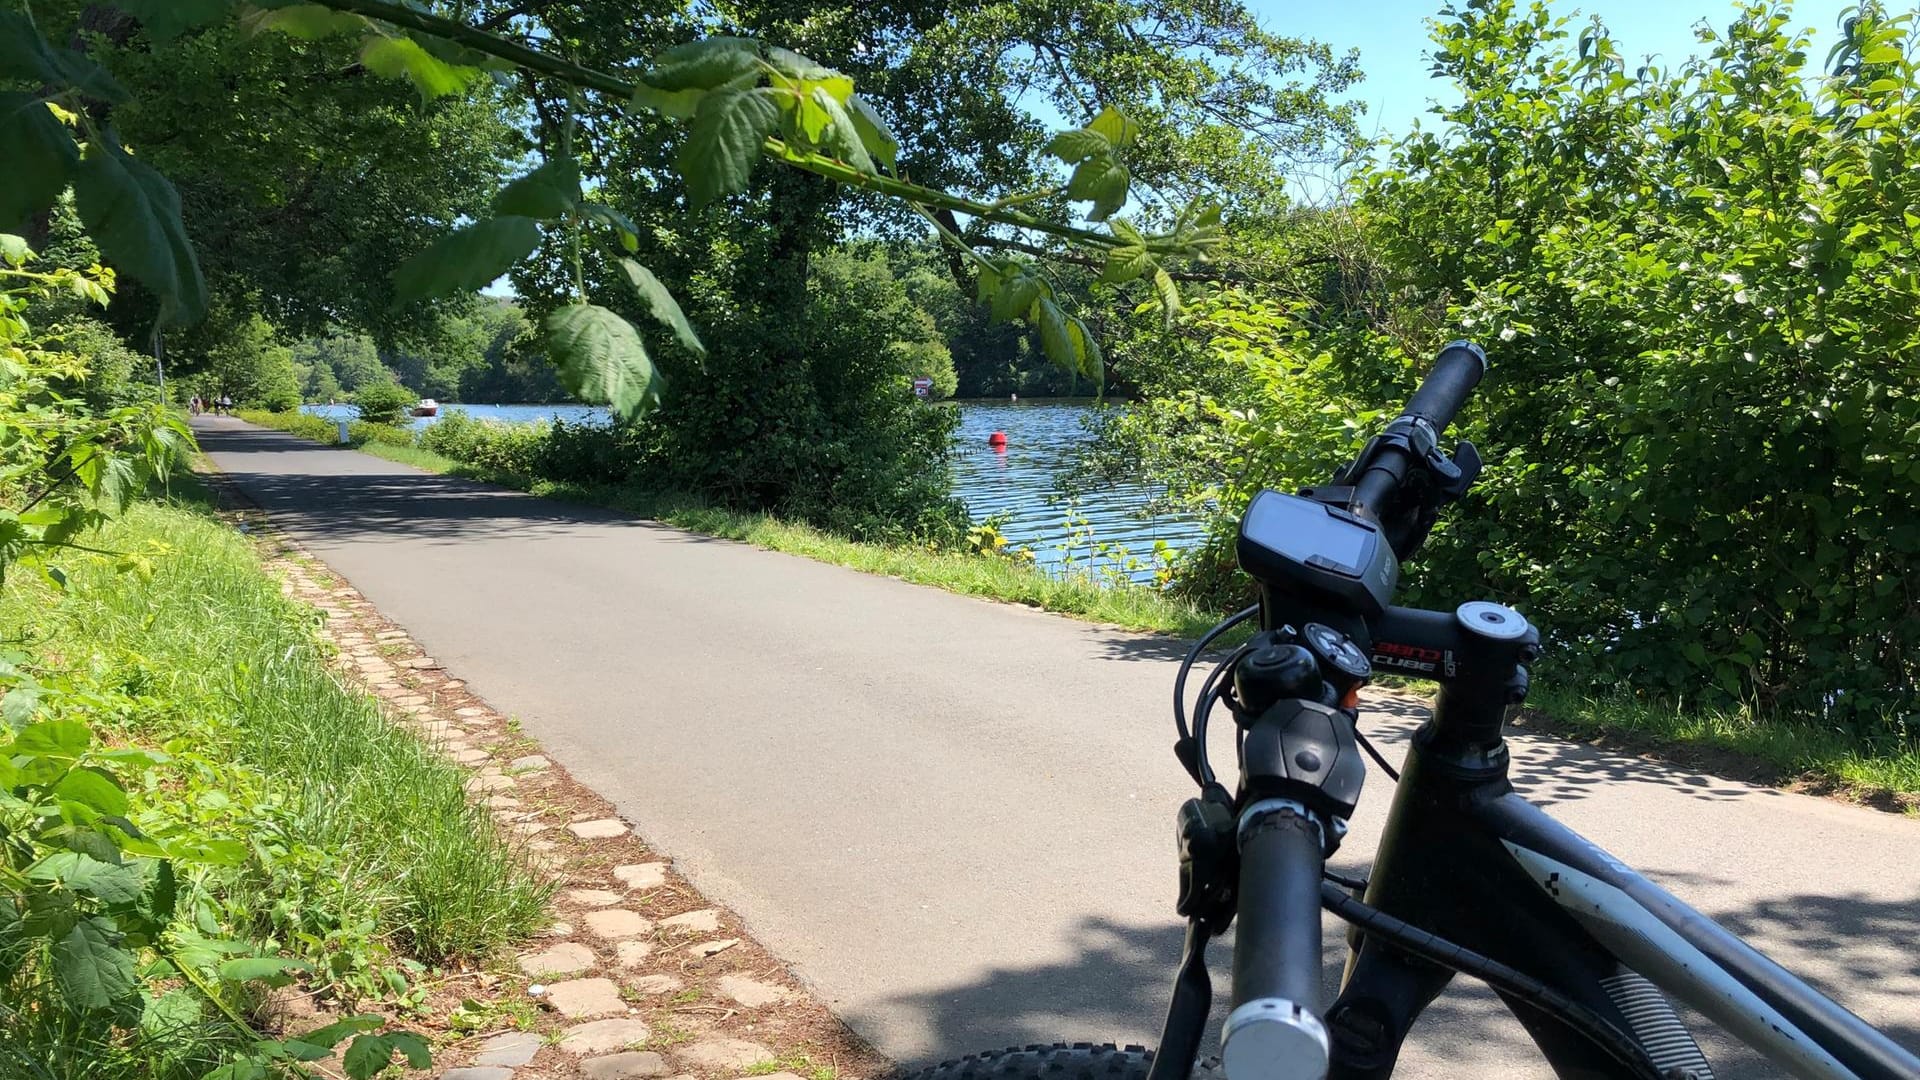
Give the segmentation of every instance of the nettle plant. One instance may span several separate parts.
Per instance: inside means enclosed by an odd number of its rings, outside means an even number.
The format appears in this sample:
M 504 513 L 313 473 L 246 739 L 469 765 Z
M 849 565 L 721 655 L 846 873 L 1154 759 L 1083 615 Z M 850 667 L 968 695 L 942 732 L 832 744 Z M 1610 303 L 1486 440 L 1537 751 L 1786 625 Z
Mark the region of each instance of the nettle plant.
M 164 477 L 192 439 L 184 426 L 157 402 L 96 411 L 79 399 L 79 385 L 88 373 L 85 358 L 65 349 L 57 336 L 38 332 L 28 319 L 32 303 L 64 294 L 104 307 L 115 282 L 113 271 L 99 267 L 34 270 L 35 254 L 19 236 L 0 234 L 0 477 L 0 583 L 17 564 L 35 566 L 56 585 L 64 585 L 65 575 L 57 563 L 61 554 L 83 548 L 77 538 L 125 506 L 151 479 Z M 139 555 L 125 555 L 127 568 L 139 568 Z
M 1066 184 L 985 203 L 914 183 L 896 173 L 897 140 L 848 76 L 784 48 L 741 37 L 711 37 L 668 48 L 630 80 L 417 6 L 384 0 L 237 3 L 232 0 L 125 0 L 119 3 L 157 40 L 236 16 L 251 29 L 313 39 L 356 35 L 363 66 L 376 74 L 409 80 L 429 100 L 516 72 L 563 86 L 570 100 L 593 93 L 689 126 L 676 163 L 692 210 L 747 190 L 753 169 L 763 159 L 905 203 L 978 270 L 979 292 L 998 318 L 1032 326 L 1051 360 L 1087 378 L 1103 378 L 1103 355 L 1084 321 L 1066 310 L 1041 258 L 982 254 L 982 230 L 1003 225 L 1100 264 L 1107 283 L 1146 282 L 1171 319 L 1181 303 L 1168 262 L 1205 257 L 1220 238 L 1220 211 L 1195 201 L 1164 231 L 1148 232 L 1114 216 L 1128 204 L 1131 179 L 1125 159 L 1138 127 L 1111 107 L 1082 128 L 1060 133 L 1047 151 L 1072 169 Z M 488 216 L 459 228 L 407 261 L 394 273 L 397 304 L 483 287 L 557 237 L 569 253 L 576 300 L 551 312 L 543 322 L 548 350 L 566 387 L 583 401 L 607 404 L 624 417 L 638 416 L 657 402 L 662 382 L 639 329 L 613 310 L 587 302 L 584 266 L 587 257 L 610 259 L 664 330 L 697 356 L 705 349 L 669 289 L 631 256 L 640 249 L 634 222 L 588 193 L 568 122 L 553 157 L 500 190 Z M 129 153 L 82 105 L 89 99 L 111 103 L 127 96 L 107 71 L 84 54 L 48 43 L 25 14 L 0 13 L 0 76 L 38 89 L 0 94 L 0 146 L 8 147 L 21 179 L 0 205 L 0 221 L 43 210 L 72 184 L 81 218 L 107 258 L 160 297 L 162 322 L 191 323 L 205 307 L 205 286 L 180 220 L 178 196 L 164 177 Z M 1087 205 L 1083 225 L 1045 217 L 1033 206 L 1058 198 Z

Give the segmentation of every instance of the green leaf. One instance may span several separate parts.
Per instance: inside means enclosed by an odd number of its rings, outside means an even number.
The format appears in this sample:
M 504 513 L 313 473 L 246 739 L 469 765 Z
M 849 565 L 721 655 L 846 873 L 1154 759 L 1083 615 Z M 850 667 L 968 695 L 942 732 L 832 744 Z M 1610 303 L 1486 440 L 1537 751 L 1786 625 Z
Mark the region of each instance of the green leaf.
M 619 264 L 654 317 L 672 330 L 677 340 L 685 347 L 701 357 L 706 356 L 706 350 L 672 294 L 651 271 L 632 259 L 620 259 Z
M 1111 154 L 1114 145 L 1100 132 L 1084 129 L 1075 129 L 1059 132 L 1049 143 L 1044 152 L 1068 164 L 1077 164 L 1089 158 Z
M 1027 316 L 1036 300 L 1045 295 L 1050 297 L 1051 291 L 1043 279 L 1020 266 L 1015 272 L 1005 278 L 994 298 L 990 308 L 990 316 L 994 321 L 1005 322 Z
M 115 0 L 115 5 L 138 19 L 152 41 L 163 44 L 169 42 L 187 30 L 199 28 L 227 17 L 234 6 L 233 0 Z
M 1898 46 L 1889 44 L 1876 46 L 1866 51 L 1861 58 L 1864 63 L 1869 64 L 1896 63 L 1904 59 L 1904 53 Z
M 168 840 L 165 845 L 166 856 L 179 862 L 221 866 L 238 866 L 246 860 L 248 850 L 242 842 L 228 839 L 208 840 L 181 837 Z
M 708 95 L 699 105 L 690 133 L 678 157 L 679 168 L 686 181 L 692 205 L 697 209 L 720 197 L 746 190 L 753 165 L 761 155 L 763 142 L 779 123 L 781 110 L 767 87 L 749 90 L 721 90 Z
M 774 45 L 767 50 L 767 62 L 780 73 L 793 79 L 808 81 L 817 81 L 846 78 L 841 72 L 821 64 L 799 53 Z
M 276 957 L 241 957 L 221 962 L 215 969 L 222 979 L 234 982 L 264 981 L 272 985 L 284 985 L 289 979 L 291 973 L 311 971 L 313 965 L 301 960 Z
M 83 53 L 50 44 L 25 16 L 12 11 L 0 12 L 0 80 L 8 78 L 60 87 L 71 86 L 92 97 L 115 104 L 125 103 L 131 98 L 103 67 Z
M 1104 359 L 1096 340 L 1083 321 L 1075 318 L 1068 321 L 1069 342 L 1077 363 L 1076 369 L 1081 376 L 1089 378 L 1100 384 L 1104 384 Z
M 694 116 L 700 102 L 710 91 L 696 87 L 679 90 L 665 90 L 641 81 L 636 82 L 631 104 L 648 109 L 673 119 L 688 119 Z
M 1156 268 L 1152 281 L 1169 325 L 1182 310 L 1182 303 L 1178 287 L 1171 275 L 1163 268 Z
M 796 92 L 790 95 L 783 95 L 780 99 L 785 107 L 791 111 L 791 140 L 807 146 L 818 148 L 822 146 L 826 132 L 832 123 L 832 116 L 822 104 L 822 100 L 832 100 L 827 95 Z
M 200 1080 L 268 1080 L 270 1075 L 264 1064 L 253 1060 L 239 1060 L 223 1065 L 204 1075 Z
M 35 254 L 23 237 L 11 234 L 0 233 L 0 261 L 17 268 L 24 265 L 35 257 Z M 22 520 L 27 520 L 23 514 Z
M 140 282 L 161 301 L 161 321 L 182 324 L 196 322 L 206 307 L 205 286 L 197 258 L 183 228 L 179 196 L 165 177 L 121 148 L 109 131 L 90 141 L 72 180 L 79 215 L 108 262 Z
M 591 220 L 614 229 L 623 248 L 630 253 L 637 252 L 639 247 L 637 228 L 630 218 L 614 209 L 599 203 L 581 203 L 580 211 Z
M 144 767 L 165 763 L 171 757 L 162 751 L 134 748 L 117 748 L 96 752 L 95 758 L 122 764 Z
M 862 95 L 854 94 L 847 102 L 853 123 L 871 159 L 883 165 L 890 171 L 895 171 L 900 146 L 897 139 L 871 105 Z
M 367 41 L 361 52 L 361 61 L 368 70 L 385 77 L 409 79 L 426 100 L 460 92 L 486 74 L 478 68 L 449 63 L 435 56 L 411 38 L 374 36 Z
M 547 161 L 532 171 L 508 183 L 495 197 L 493 207 L 496 214 L 522 216 L 544 221 L 556 221 L 578 207 L 581 198 L 580 173 L 577 161 L 571 158 L 556 158 Z
M 356 1037 L 342 1057 L 342 1064 L 350 1080 L 370 1080 L 390 1063 L 394 1048 L 390 1038 L 371 1034 L 364 1034 Z
M 1086 130 L 1102 136 L 1116 149 L 1124 149 L 1130 147 L 1139 134 L 1139 125 L 1111 106 L 1107 106 L 1093 121 L 1086 125 Z
M 500 277 L 534 250 L 540 242 L 540 229 L 531 217 L 512 215 L 479 221 L 450 233 L 402 264 L 394 272 L 396 306 L 422 299 L 481 288 Z
M 1154 260 L 1144 247 L 1127 246 L 1111 249 L 1107 254 L 1101 278 L 1103 282 L 1115 284 L 1135 279 L 1156 266 Z
M 651 70 L 641 78 L 644 83 L 657 91 L 669 93 L 691 90 L 711 91 L 759 71 L 760 44 L 756 40 L 735 37 L 715 36 L 671 47 L 658 55 Z
M 72 769 L 53 789 L 53 794 L 59 798 L 82 803 L 106 815 L 124 815 L 128 808 L 127 796 L 118 783 L 104 770 L 90 767 Z
M 7 181 L 0 185 L 0 230 L 17 227 L 32 215 L 53 205 L 67 184 L 72 169 L 79 160 L 79 151 L 70 133 L 45 104 L 25 93 L 0 92 L 0 161 L 7 162 Z
M 0 717 L 8 726 L 16 729 L 24 727 L 30 722 L 40 700 L 41 688 L 33 685 L 21 685 L 11 688 L 0 702 Z
M 829 119 L 822 138 L 817 144 L 830 156 L 851 166 L 863 173 L 874 173 L 876 169 L 852 117 L 844 106 L 823 87 L 816 86 L 812 92 L 813 104 Z
M 425 1069 L 431 1066 L 432 1060 L 429 1045 L 424 1039 L 415 1033 L 403 1031 L 396 1031 L 388 1034 L 387 1038 L 396 1050 L 400 1051 L 405 1057 L 409 1066 L 415 1069 Z
M 365 17 L 347 12 L 338 12 L 319 4 L 310 3 L 276 9 L 251 12 L 242 22 L 243 28 L 252 33 L 272 30 L 305 40 L 316 40 L 338 34 L 360 32 L 370 25 Z
M 298 1041 L 314 1046 L 324 1048 L 329 1051 L 343 1040 L 355 1035 L 378 1030 L 386 1023 L 383 1017 L 376 1015 L 355 1015 L 297 1036 Z
M 657 400 L 660 379 L 634 327 L 616 313 L 596 305 L 576 304 L 557 309 L 544 319 L 549 351 L 564 385 L 583 402 L 609 405 L 621 418 L 632 419 L 642 414 Z
M 139 1026 L 142 1036 L 160 1043 L 186 1036 L 205 1021 L 205 1014 L 197 995 L 190 989 L 183 988 L 166 992 L 150 1000 L 143 1011 Z
M 91 745 L 92 735 L 86 723 L 75 720 L 58 720 L 31 724 L 18 731 L 12 744 L 5 749 L 12 754 L 35 754 L 60 760 L 75 760 Z M 16 689 L 8 694 L 9 699 L 20 690 Z
M 47 855 L 28 868 L 27 875 L 31 880 L 48 883 L 57 883 L 66 888 L 91 895 L 108 904 L 132 903 L 142 898 L 146 884 L 141 874 L 131 866 L 102 861 L 82 853 L 67 851 Z
M 1036 306 L 1035 323 L 1039 331 L 1043 353 L 1058 366 L 1070 371 L 1078 371 L 1080 364 L 1068 326 L 1068 320 L 1064 313 L 1051 298 L 1041 298 Z
M 1067 193 L 1070 198 L 1090 201 L 1094 204 L 1087 215 L 1091 221 L 1102 221 L 1122 207 L 1126 201 L 1130 179 L 1127 169 L 1110 156 L 1088 158 L 1076 167 L 1069 181 Z
M 998 295 L 1009 272 L 1009 267 L 1005 265 L 995 265 L 990 267 L 981 267 L 976 276 L 977 300 L 984 302 Z
M 105 1010 L 138 995 L 134 957 L 119 945 L 121 936 L 110 919 L 96 916 L 81 920 L 52 946 L 51 953 L 54 980 L 65 1002 L 77 1010 Z
M 176 910 L 178 897 L 178 882 L 171 863 L 165 859 L 143 860 L 144 865 L 152 868 L 147 885 L 143 890 L 141 898 L 141 910 L 159 929 L 170 921 Z

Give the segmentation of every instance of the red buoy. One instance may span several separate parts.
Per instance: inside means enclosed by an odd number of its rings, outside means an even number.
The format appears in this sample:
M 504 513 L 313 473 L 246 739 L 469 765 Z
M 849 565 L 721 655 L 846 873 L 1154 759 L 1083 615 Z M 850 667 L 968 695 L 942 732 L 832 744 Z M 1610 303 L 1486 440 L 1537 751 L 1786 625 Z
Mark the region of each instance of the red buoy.
M 1008 437 L 1004 431 L 993 431 L 987 440 L 990 447 L 1003 447 L 1007 445 Z

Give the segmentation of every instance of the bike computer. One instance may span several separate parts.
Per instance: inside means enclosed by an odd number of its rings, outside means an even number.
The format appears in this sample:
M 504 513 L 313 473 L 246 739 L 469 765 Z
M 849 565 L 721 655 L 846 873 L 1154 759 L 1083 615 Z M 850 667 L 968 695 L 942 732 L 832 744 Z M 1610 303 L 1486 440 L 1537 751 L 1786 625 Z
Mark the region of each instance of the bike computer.
M 1336 507 L 1267 489 L 1253 499 L 1242 518 L 1237 546 L 1238 562 L 1244 571 L 1270 589 L 1335 603 L 1368 619 L 1378 616 L 1390 604 L 1398 575 L 1398 561 L 1378 526 Z

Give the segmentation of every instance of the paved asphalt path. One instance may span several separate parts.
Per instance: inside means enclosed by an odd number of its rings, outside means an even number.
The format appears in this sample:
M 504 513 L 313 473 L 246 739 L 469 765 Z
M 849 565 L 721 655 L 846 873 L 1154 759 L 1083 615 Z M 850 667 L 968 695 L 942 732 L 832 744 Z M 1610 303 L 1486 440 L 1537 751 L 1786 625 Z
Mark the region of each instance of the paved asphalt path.
M 1063 1039 L 1152 1041 L 1180 941 L 1174 913 L 1173 809 L 1190 792 L 1172 756 L 1168 700 L 1179 649 L 1167 641 L 966 597 L 406 468 L 223 419 L 203 418 L 197 428 L 211 458 L 276 519 L 585 782 L 609 798 L 706 893 L 736 910 L 853 1028 L 899 1062 L 923 1062 L 999 1045 Z M 1920 821 L 1719 779 L 1550 739 L 1515 737 L 1516 781 L 1557 815 L 1911 1046 L 1920 1048 Z M 1406 1077 L 1547 1077 L 1492 996 L 1459 984 L 1421 1021 L 1402 1064 Z M 1386 778 L 1376 772 L 1339 862 L 1363 868 L 1389 801 Z M 1416 704 L 1381 696 L 1366 722 L 1395 756 L 1420 715 Z M 1710 1032 L 1704 1038 L 1723 1078 L 1772 1074 Z M 1329 960 L 1342 939 L 1329 925 Z

